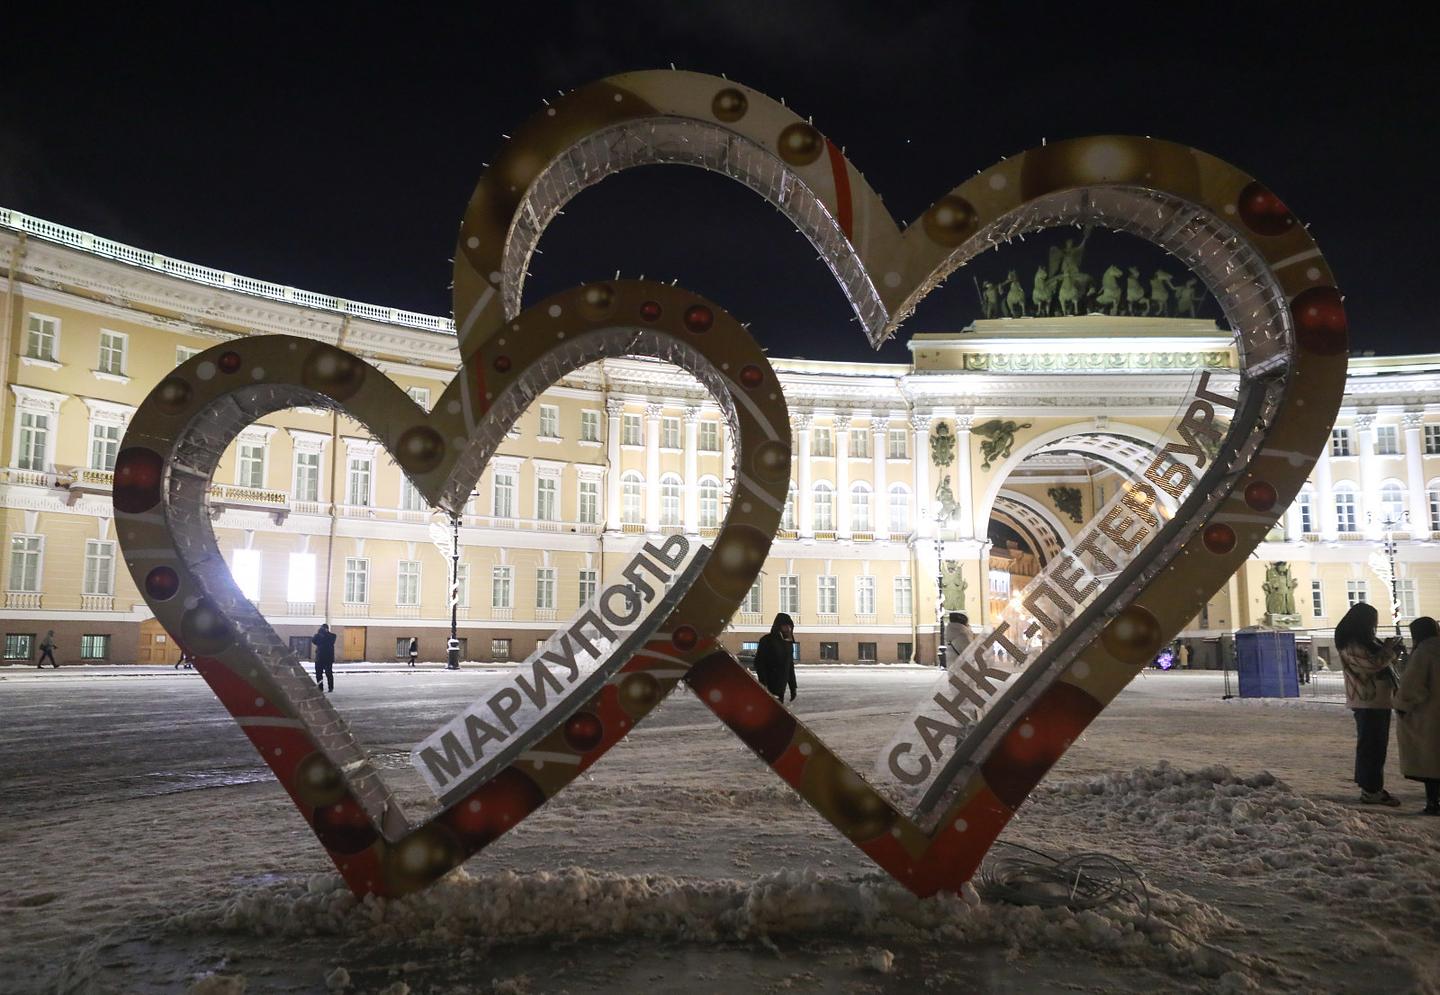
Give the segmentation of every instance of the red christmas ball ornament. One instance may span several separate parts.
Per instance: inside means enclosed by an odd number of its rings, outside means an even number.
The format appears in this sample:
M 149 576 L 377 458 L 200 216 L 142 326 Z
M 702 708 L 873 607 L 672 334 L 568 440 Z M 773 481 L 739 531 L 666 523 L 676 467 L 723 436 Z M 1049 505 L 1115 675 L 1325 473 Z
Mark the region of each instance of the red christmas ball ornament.
M 232 374 L 236 372 L 241 368 L 242 362 L 241 356 L 237 352 L 231 351 L 226 351 L 220 355 L 216 364 L 220 371 L 227 374 Z
M 163 464 L 160 455 L 152 450 L 142 447 L 132 447 L 119 452 L 115 463 L 112 490 L 112 502 L 115 508 L 126 513 L 141 513 L 149 510 L 160 502 L 163 476 Z
M 699 638 L 696 629 L 692 626 L 687 624 L 676 627 L 671 636 L 672 645 L 677 649 L 683 652 L 688 652 L 696 646 Z
M 992 791 L 1008 806 L 1015 809 L 1101 709 L 1100 703 L 1080 688 L 1060 681 L 1044 693 L 1021 720 L 1009 730 L 982 767 L 985 779 Z
M 639 313 L 642 319 L 649 323 L 653 323 L 659 320 L 663 314 L 663 309 L 658 302 L 651 300 L 647 300 L 640 305 Z
M 574 749 L 582 753 L 592 750 L 602 742 L 604 733 L 602 721 L 593 712 L 581 711 L 570 717 L 563 726 L 563 735 L 566 742 Z
M 1272 510 L 1278 502 L 1279 498 L 1275 486 L 1265 481 L 1254 481 L 1247 485 L 1244 491 L 1244 498 L 1247 504 L 1254 510 L 1264 512 Z
M 317 836 L 325 847 L 332 852 L 348 854 L 362 851 L 376 841 L 378 836 L 367 814 L 353 797 L 347 794 L 336 802 L 319 806 L 313 811 L 312 822 Z
M 1235 532 L 1229 525 L 1221 523 L 1215 523 L 1206 527 L 1202 537 L 1205 547 L 1213 553 L 1222 555 L 1231 552 L 1235 547 L 1237 541 Z
M 472 851 L 489 843 L 517 824 L 542 804 L 545 798 L 539 787 L 528 777 L 514 768 L 507 768 L 446 813 L 441 819 L 455 832 L 466 847 Z
M 742 385 L 749 389 L 754 389 L 760 386 L 764 380 L 764 375 L 760 368 L 755 365 L 751 364 L 745 366 L 740 372 L 739 378 Z
M 502 373 L 508 372 L 512 366 L 512 359 L 507 355 L 499 355 L 492 361 L 492 366 L 495 371 Z
M 1295 226 L 1297 220 L 1281 199 L 1262 183 L 1255 181 L 1245 187 L 1239 197 L 1237 207 L 1242 220 L 1251 231 L 1264 236 L 1274 236 L 1283 234 Z
M 709 655 L 693 666 L 686 678 L 695 694 L 748 745 L 768 763 L 774 763 L 785 751 L 793 740 L 797 721 L 773 696 L 724 652 Z
M 1297 340 L 1301 346 L 1321 355 L 1335 355 L 1345 351 L 1348 344 L 1348 325 L 1341 296 L 1334 287 L 1315 287 L 1301 293 L 1292 301 L 1291 308 Z
M 713 325 L 714 318 L 712 310 L 704 305 L 696 304 L 688 307 L 684 313 L 683 319 L 686 329 L 693 333 L 702 333 L 708 331 Z
M 178 593 L 180 585 L 180 579 L 176 571 L 168 566 L 157 566 L 147 573 L 144 584 L 147 595 L 155 600 L 162 601 L 170 600 Z

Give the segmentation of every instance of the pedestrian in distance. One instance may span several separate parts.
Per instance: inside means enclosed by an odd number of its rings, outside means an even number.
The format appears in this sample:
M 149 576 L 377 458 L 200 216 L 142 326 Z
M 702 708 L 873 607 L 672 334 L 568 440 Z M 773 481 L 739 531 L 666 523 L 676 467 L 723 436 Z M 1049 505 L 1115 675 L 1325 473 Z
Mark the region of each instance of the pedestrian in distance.
M 1343 672 L 1347 705 L 1354 715 L 1357 733 L 1354 779 L 1361 789 L 1361 803 L 1395 807 L 1401 803 L 1384 789 L 1384 769 L 1388 748 L 1393 694 L 1397 683 L 1392 667 L 1399 653 L 1399 636 L 1382 642 L 1377 637 L 1378 615 L 1375 607 L 1360 601 L 1348 611 L 1336 627 L 1334 636 Z
M 788 686 L 791 702 L 796 698 L 797 688 L 793 653 L 794 641 L 794 625 L 791 616 L 785 613 L 778 613 L 774 618 L 770 632 L 761 638 L 757 646 L 754 662 L 757 679 L 778 700 L 783 701 L 785 691 Z
M 182 650 L 180 658 L 174 665 L 174 669 L 178 670 L 182 669 L 194 669 L 194 656 L 185 650 Z
M 54 638 L 54 630 L 50 629 L 47 633 L 40 645 L 41 653 L 37 665 L 37 669 L 43 669 L 44 663 L 48 660 L 53 668 L 58 669 L 58 664 L 54 656 L 55 641 Z
M 1402 676 L 1393 703 L 1399 719 L 1397 734 L 1403 776 L 1424 783 L 1426 799 L 1422 814 L 1440 817 L 1440 626 L 1432 617 L 1418 617 L 1410 625 L 1412 647 L 1409 663 Z
M 1311 677 L 1310 657 L 1306 648 L 1302 647 L 1298 647 L 1296 651 L 1297 669 L 1297 675 L 1299 683 L 1304 684 L 1310 683 Z
M 954 664 L 972 641 L 973 637 L 967 613 L 957 611 L 949 613 L 946 631 L 946 640 L 951 651 L 948 655 L 946 666 Z
M 418 655 L 418 637 L 412 637 L 409 642 L 408 647 L 408 658 L 410 667 L 416 667 Z
M 315 675 L 317 686 L 326 691 L 325 684 L 328 680 L 328 692 L 334 692 L 334 664 L 336 635 L 330 631 L 328 624 L 322 624 L 311 640 L 315 647 Z

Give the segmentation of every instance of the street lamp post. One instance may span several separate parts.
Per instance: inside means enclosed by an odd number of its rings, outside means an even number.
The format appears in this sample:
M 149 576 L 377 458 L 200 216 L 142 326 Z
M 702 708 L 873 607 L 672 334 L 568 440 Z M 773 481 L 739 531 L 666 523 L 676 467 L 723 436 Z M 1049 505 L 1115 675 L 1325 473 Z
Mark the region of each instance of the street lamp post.
M 451 552 L 449 577 L 450 581 L 450 634 L 447 645 L 447 669 L 458 670 L 460 666 L 460 644 L 458 636 L 458 618 L 459 584 L 458 571 L 460 551 L 460 536 L 461 518 L 458 513 L 451 517 Z
M 937 560 L 937 635 L 938 639 L 937 658 L 939 667 L 943 669 L 947 666 L 946 615 L 944 600 L 944 567 L 942 531 L 948 520 L 943 510 L 936 517 L 936 535 L 935 540 Z
M 1392 606 L 1392 621 L 1396 636 L 1403 639 L 1400 621 L 1401 615 L 1398 593 L 1398 576 L 1396 568 L 1397 545 L 1394 534 L 1399 525 L 1408 524 L 1409 512 L 1401 512 L 1398 520 L 1387 513 L 1381 524 L 1383 535 L 1382 549 L 1387 563 L 1387 579 L 1389 584 Z

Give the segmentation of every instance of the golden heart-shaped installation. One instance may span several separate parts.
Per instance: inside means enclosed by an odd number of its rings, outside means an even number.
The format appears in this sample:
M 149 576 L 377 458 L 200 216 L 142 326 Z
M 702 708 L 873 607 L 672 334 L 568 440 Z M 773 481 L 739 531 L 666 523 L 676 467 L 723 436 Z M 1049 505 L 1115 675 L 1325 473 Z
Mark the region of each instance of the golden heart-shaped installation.
M 377 369 L 332 345 L 286 336 L 241 338 L 192 357 L 153 389 L 128 426 L 115 469 L 114 502 L 125 561 L 147 603 L 171 636 L 197 659 L 196 667 L 269 764 L 355 893 L 398 895 L 423 887 L 517 824 L 597 760 L 657 704 L 696 661 L 708 655 L 765 561 L 784 503 L 790 460 L 789 418 L 776 376 L 752 337 L 723 310 L 680 289 L 641 281 L 613 281 L 560 293 L 518 316 L 472 354 L 429 414 Z M 601 686 L 574 684 L 540 723 L 518 731 L 488 778 L 479 770 L 435 817 L 413 826 L 362 746 L 259 611 L 239 590 L 216 544 L 207 509 L 207 493 L 220 456 L 242 428 L 269 413 L 296 406 L 333 408 L 360 422 L 381 442 L 426 499 L 455 517 L 508 430 L 542 390 L 587 363 L 618 356 L 651 356 L 692 373 L 717 401 L 738 443 L 734 486 L 727 517 L 669 612 L 658 613 L 643 645 L 630 659 L 616 658 Z
M 1348 339 L 1344 308 L 1328 267 L 1302 224 L 1268 188 L 1232 166 L 1196 149 L 1147 138 L 1104 136 L 1057 142 L 1008 158 L 952 189 L 903 231 L 838 147 L 784 105 L 732 81 L 694 73 L 649 71 L 612 77 L 572 91 L 534 117 L 507 143 L 478 185 L 465 215 L 455 260 L 456 319 L 462 357 L 481 351 L 518 308 L 530 256 L 550 220 L 579 190 L 632 166 L 672 163 L 704 167 L 740 181 L 776 206 L 812 241 L 848 296 L 873 345 L 890 336 L 923 296 L 969 259 L 1013 236 L 1061 225 L 1094 224 L 1135 235 L 1173 253 L 1207 285 L 1235 332 L 1240 384 L 1232 396 L 1201 378 L 1177 424 L 1177 439 L 1158 445 L 1144 479 L 1130 482 L 1085 534 L 1090 550 L 1058 556 L 1030 588 L 1019 636 L 1043 635 L 1035 650 L 987 635 L 961 661 L 979 681 L 942 688 L 896 739 L 900 747 L 952 738 L 956 747 L 927 757 L 922 775 L 914 752 L 897 754 L 918 779 L 914 806 L 904 813 L 760 688 L 726 651 L 716 648 L 685 676 L 707 704 L 799 793 L 882 867 L 921 896 L 962 885 L 1028 793 L 1081 731 L 1245 560 L 1298 491 L 1326 441 L 1343 394 Z M 979 646 L 1000 646 L 1025 669 L 977 709 L 960 700 L 986 680 Z M 1153 510 L 1160 490 L 1169 491 L 1178 509 L 1165 520 Z M 1102 585 L 1094 575 L 1109 564 L 1115 577 Z M 891 752 L 892 771 L 907 772 Z

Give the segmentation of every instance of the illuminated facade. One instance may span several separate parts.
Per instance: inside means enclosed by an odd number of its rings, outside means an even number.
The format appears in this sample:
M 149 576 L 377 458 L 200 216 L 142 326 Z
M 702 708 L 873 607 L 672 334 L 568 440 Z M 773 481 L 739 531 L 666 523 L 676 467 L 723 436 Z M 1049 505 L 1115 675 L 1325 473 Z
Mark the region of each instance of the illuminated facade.
M 1090 317 L 982 321 L 959 333 L 913 335 L 910 365 L 775 360 L 794 421 L 793 498 L 761 579 L 734 620 L 731 648 L 756 640 L 777 610 L 796 617 L 802 660 L 933 659 L 938 575 L 979 626 L 1072 537 L 1168 429 L 1197 371 L 1234 369 L 1230 336 L 1205 320 Z M 336 343 L 367 358 L 427 406 L 454 374 L 458 357 L 449 320 L 350 302 L 195 266 L 0 209 L 0 382 L 0 515 L 4 536 L 4 658 L 32 662 L 46 630 L 54 628 L 61 661 L 172 662 L 178 655 L 119 566 L 109 497 L 112 468 L 127 419 L 161 376 L 192 353 L 234 336 L 282 332 Z M 651 535 L 712 535 L 727 508 L 731 444 L 717 408 L 687 374 L 650 361 L 596 363 L 552 388 L 527 412 L 480 480 L 463 520 L 460 625 L 467 660 L 522 659 Z M 324 620 L 343 630 L 343 659 L 394 659 L 414 634 L 426 659 L 441 659 L 449 629 L 448 560 L 432 539 L 432 515 L 385 453 L 357 425 L 324 411 L 295 410 L 257 422 L 230 446 L 211 492 L 215 534 L 239 584 L 298 649 Z M 1374 569 L 1388 521 L 1398 544 L 1397 584 L 1402 618 L 1440 611 L 1440 355 L 1355 358 L 1333 443 L 1280 527 L 1187 630 L 1199 661 L 1221 634 L 1265 620 L 1267 564 L 1290 564 L 1296 625 L 1323 638 L 1353 600 L 1370 600 L 1389 619 L 1391 590 Z

